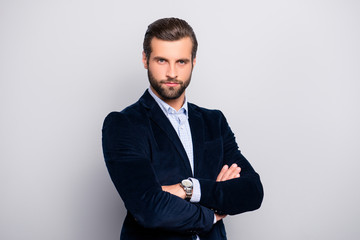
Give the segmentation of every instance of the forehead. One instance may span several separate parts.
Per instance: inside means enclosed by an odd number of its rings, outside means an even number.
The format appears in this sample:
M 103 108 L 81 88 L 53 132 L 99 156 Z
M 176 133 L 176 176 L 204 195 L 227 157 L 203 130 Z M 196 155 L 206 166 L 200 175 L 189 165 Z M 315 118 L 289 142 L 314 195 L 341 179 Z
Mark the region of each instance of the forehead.
M 185 58 L 191 59 L 192 47 L 192 42 L 190 38 L 191 37 L 186 37 L 179 40 L 173 41 L 169 41 L 161 40 L 157 38 L 153 38 L 151 42 L 151 57 L 162 57 L 170 59 L 174 59 Z

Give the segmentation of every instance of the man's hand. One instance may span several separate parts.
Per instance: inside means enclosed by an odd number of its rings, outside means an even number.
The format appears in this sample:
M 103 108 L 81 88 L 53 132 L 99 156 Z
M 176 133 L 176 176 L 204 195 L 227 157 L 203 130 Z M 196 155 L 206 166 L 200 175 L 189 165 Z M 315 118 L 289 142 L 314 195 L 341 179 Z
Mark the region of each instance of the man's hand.
M 217 177 L 216 181 L 218 182 L 230 180 L 235 178 L 239 178 L 240 176 L 240 174 L 241 168 L 237 166 L 237 164 L 233 163 L 229 169 L 228 165 L 224 165 L 219 174 Z
M 220 215 L 215 213 L 216 218 L 216 222 L 220 221 L 221 220 L 227 216 L 228 215 Z
M 236 165 L 238 164 L 232 164 L 230 168 L 229 169 L 228 165 L 224 165 L 222 169 L 217 177 L 216 181 L 218 182 L 225 181 L 240 177 L 240 174 L 241 168 Z M 221 220 L 227 216 L 228 215 L 220 215 L 215 213 L 216 221 L 217 222 Z
M 176 184 L 172 185 L 162 186 L 162 190 L 166 192 L 168 192 L 179 197 L 183 199 L 185 199 L 186 195 L 185 191 L 184 190 L 180 185 L 181 184 Z

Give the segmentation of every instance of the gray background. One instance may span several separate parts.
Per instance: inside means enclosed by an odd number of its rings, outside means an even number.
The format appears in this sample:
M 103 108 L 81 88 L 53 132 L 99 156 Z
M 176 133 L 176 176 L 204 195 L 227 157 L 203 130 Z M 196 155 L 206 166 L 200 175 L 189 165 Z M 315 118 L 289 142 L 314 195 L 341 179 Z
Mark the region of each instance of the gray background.
M 229 239 L 360 239 L 359 181 L 360 104 L 360 6 L 359 1 L 205 1 L 156 1 L 74 0 L 50 1 L 0 0 L 0 148 L 0 239 L 57 239 L 79 240 L 118 239 L 125 210 L 104 166 L 101 145 L 101 130 L 103 118 L 111 111 L 120 110 L 137 100 L 148 86 L 146 73 L 141 64 L 142 39 L 148 24 L 161 17 L 175 16 L 186 19 L 196 31 L 199 43 L 197 63 L 187 96 L 190 101 L 204 107 L 221 109 L 227 117 L 242 151 L 260 174 L 265 188 L 265 196 L 262 208 L 258 211 L 225 218 Z

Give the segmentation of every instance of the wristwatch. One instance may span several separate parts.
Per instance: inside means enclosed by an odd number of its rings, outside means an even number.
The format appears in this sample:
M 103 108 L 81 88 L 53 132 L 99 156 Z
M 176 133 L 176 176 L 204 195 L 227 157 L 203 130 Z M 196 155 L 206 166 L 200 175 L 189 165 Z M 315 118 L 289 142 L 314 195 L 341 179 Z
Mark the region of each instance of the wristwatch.
M 183 180 L 182 180 L 180 184 L 183 188 L 186 194 L 185 200 L 190 200 L 192 196 L 193 190 L 193 182 L 189 179 L 185 179 Z

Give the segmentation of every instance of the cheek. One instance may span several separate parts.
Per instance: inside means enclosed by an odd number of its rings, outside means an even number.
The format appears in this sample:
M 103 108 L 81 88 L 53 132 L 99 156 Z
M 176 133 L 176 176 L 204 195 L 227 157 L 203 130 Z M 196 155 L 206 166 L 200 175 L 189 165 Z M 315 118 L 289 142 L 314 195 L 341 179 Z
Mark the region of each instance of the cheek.
M 181 77 L 184 78 L 188 78 L 191 74 L 192 70 L 191 66 L 186 68 L 185 68 L 181 70 Z
M 162 78 L 166 75 L 166 72 L 164 68 L 160 66 L 155 66 L 151 65 L 150 64 L 149 69 L 154 77 L 157 79 Z

